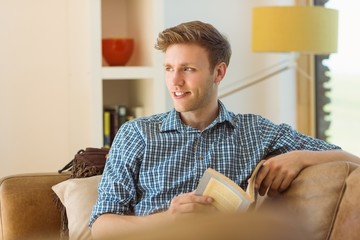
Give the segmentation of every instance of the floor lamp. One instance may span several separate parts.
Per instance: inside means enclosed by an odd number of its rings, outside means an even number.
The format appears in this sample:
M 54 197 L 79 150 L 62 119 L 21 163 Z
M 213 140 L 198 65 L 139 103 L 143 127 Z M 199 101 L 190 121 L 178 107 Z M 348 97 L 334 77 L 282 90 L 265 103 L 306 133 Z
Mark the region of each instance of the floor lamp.
M 269 7 L 257 7 L 253 9 L 252 22 L 252 50 L 255 52 L 288 52 L 294 55 L 287 63 L 282 62 L 273 66 L 271 71 L 264 71 L 264 75 L 260 72 L 260 77 L 243 79 L 239 85 L 219 94 L 219 98 L 226 97 L 260 82 L 267 80 L 271 77 L 296 66 L 297 55 L 300 53 L 305 54 L 329 54 L 337 51 L 338 15 L 338 11 L 333 9 L 326 8 L 318 6 L 273 6 Z

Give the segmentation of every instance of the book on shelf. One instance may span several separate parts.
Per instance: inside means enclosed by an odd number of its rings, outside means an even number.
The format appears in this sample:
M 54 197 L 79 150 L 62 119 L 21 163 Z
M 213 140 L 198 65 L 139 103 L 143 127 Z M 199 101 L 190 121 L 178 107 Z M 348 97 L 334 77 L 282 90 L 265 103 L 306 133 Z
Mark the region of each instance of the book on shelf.
M 266 160 L 261 160 L 257 165 L 253 171 L 248 181 L 248 185 L 246 190 L 243 190 L 242 188 L 229 178 L 221 173 L 211 168 L 207 169 L 200 180 L 197 188 L 195 192 L 196 195 L 203 195 L 212 197 L 214 201 L 212 203 L 215 207 L 221 211 L 226 212 L 244 211 L 248 209 L 256 204 L 257 195 L 257 191 L 255 188 L 255 181 L 257 174 L 265 161 Z
M 121 126 L 123 124 L 128 120 L 128 111 L 126 106 L 122 105 L 118 105 L 114 106 L 108 106 L 104 107 L 103 115 L 103 124 L 104 146 L 106 147 L 110 147 L 113 140 L 118 130 Z
M 104 139 L 104 147 L 105 147 L 109 148 L 111 144 L 111 112 L 109 111 L 104 111 L 103 116 L 103 125 L 104 125 L 103 129 Z
M 140 106 L 134 107 L 130 109 L 126 106 L 124 105 L 114 105 L 110 106 L 104 106 L 103 115 L 103 128 L 104 146 L 106 147 L 110 147 L 117 132 L 122 125 L 126 122 L 132 119 L 143 116 L 143 107 Z

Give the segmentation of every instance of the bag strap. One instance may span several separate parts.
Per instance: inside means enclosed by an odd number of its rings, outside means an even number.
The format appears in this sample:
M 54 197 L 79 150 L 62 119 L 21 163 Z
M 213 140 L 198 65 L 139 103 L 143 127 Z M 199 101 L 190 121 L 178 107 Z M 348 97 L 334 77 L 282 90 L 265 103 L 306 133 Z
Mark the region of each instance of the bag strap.
M 63 169 L 58 170 L 58 173 L 62 173 L 62 172 L 67 170 L 71 170 L 72 166 L 73 168 L 73 163 L 75 158 L 73 159 L 62 168 Z M 76 153 L 79 154 L 83 152 L 85 152 L 85 150 L 81 149 Z

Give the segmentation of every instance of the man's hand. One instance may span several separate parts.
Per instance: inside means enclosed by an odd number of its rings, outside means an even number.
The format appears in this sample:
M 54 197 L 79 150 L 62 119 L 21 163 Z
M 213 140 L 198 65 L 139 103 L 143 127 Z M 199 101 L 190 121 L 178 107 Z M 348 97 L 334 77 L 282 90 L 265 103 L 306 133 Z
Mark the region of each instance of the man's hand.
M 268 196 L 270 197 L 274 196 L 278 193 L 286 190 L 297 176 L 303 168 L 317 164 L 335 161 L 349 161 L 360 165 L 360 158 L 347 152 L 337 149 L 336 150 L 314 151 L 301 150 L 293 151 L 283 154 L 270 157 L 267 160 L 263 165 L 258 174 L 255 183 L 256 186 L 259 190 L 259 194 L 264 195 L 268 189 Z
M 201 196 L 195 195 L 195 192 L 191 192 L 189 193 L 181 194 L 173 198 L 170 204 L 169 208 L 166 212 L 170 215 L 174 217 L 176 217 L 180 214 L 199 213 L 203 213 L 210 212 L 215 210 L 215 208 L 212 204 L 213 200 L 211 197 L 205 196 Z
M 258 174 L 256 179 L 255 184 L 258 189 L 261 196 L 263 196 L 268 189 L 268 196 L 271 197 L 275 196 L 277 193 L 285 191 L 291 184 L 291 183 L 296 177 L 299 173 L 306 165 L 301 160 L 306 152 L 297 151 L 294 151 L 279 155 L 268 158 L 266 162 L 263 165 Z

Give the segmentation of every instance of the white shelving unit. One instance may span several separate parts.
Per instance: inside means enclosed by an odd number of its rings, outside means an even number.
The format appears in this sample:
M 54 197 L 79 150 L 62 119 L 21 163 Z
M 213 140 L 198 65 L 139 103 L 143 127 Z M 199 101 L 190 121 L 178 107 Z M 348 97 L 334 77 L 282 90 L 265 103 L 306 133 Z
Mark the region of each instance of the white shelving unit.
M 163 30 L 164 20 L 164 4 L 163 0 L 96 0 L 95 6 L 98 11 L 93 13 L 95 16 L 93 24 L 95 26 L 94 31 L 94 59 L 93 90 L 97 92 L 92 95 L 95 97 L 93 104 L 95 121 L 93 121 L 95 134 L 100 140 L 99 144 L 102 144 L 103 134 L 103 125 L 102 114 L 104 106 L 115 105 L 125 105 L 130 108 L 141 107 L 144 109 L 144 115 L 149 115 L 165 111 L 166 105 L 166 88 L 164 82 L 162 62 L 162 57 L 159 51 L 154 49 L 154 43 L 159 32 Z M 129 37 L 134 38 L 135 43 L 133 55 L 126 66 L 116 67 L 107 66 L 101 55 L 101 39 L 111 37 Z
M 102 67 L 102 79 L 105 80 L 112 80 L 131 79 L 135 80 L 138 79 L 150 79 L 154 77 L 155 75 L 155 69 L 152 67 Z

